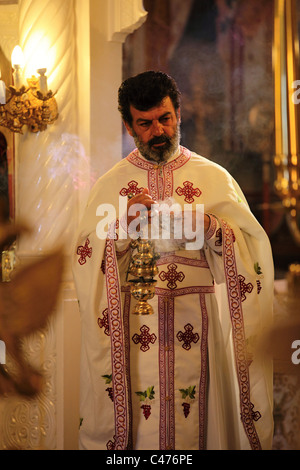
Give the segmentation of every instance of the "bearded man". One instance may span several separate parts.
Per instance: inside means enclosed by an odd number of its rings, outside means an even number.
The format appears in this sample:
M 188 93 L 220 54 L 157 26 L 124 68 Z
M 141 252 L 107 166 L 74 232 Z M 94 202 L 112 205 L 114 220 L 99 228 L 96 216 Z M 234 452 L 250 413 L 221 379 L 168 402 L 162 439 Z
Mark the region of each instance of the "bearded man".
M 257 355 L 256 345 L 262 332 L 269 324 L 272 315 L 273 293 L 273 265 L 269 239 L 253 215 L 239 186 L 226 170 L 180 145 L 180 93 L 174 80 L 163 72 L 147 71 L 124 81 L 119 89 L 119 109 L 128 133 L 135 139 L 136 149 L 99 179 L 92 190 L 83 219 L 78 230 L 73 258 L 73 269 L 82 322 L 80 449 L 138 450 L 249 449 L 270 449 L 273 431 L 272 408 L 272 365 L 268 358 Z M 154 310 L 152 315 L 133 315 L 135 303 L 128 286 L 128 269 L 134 247 L 132 226 L 141 228 L 140 211 L 133 211 L 135 207 L 145 207 L 144 216 L 151 227 L 154 206 L 165 201 L 174 203 L 183 210 L 187 206 L 191 209 L 194 234 L 197 240 L 200 230 L 204 237 L 201 246 L 185 245 L 186 239 L 157 241 L 156 248 L 159 253 L 154 297 L 149 302 Z M 114 208 L 109 219 L 109 229 L 103 234 L 104 208 Z M 197 208 L 200 204 L 204 209 L 202 224 L 197 225 Z

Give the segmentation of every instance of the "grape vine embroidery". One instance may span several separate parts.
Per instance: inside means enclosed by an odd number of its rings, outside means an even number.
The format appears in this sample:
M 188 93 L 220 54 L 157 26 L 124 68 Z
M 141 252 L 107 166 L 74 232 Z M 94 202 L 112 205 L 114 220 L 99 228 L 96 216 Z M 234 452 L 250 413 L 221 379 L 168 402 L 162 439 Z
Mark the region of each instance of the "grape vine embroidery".
M 187 418 L 190 412 L 190 407 L 193 400 L 195 400 L 195 392 L 196 386 L 191 386 L 186 389 L 179 389 L 179 390 L 181 393 L 181 395 L 184 400 L 183 404 L 182 402 L 184 416 Z
M 105 380 L 105 384 L 111 384 L 112 382 L 112 374 L 110 375 L 102 375 L 102 379 L 103 377 Z M 113 400 L 113 389 L 112 387 L 108 387 L 104 390 L 108 392 L 108 395 L 112 402 Z
M 145 418 L 147 420 L 151 414 L 151 406 L 150 401 L 154 399 L 155 392 L 154 390 L 154 386 L 150 386 L 152 387 L 148 387 L 145 391 L 139 391 L 134 393 L 139 396 L 140 402 L 144 402 L 141 406 L 142 411 Z

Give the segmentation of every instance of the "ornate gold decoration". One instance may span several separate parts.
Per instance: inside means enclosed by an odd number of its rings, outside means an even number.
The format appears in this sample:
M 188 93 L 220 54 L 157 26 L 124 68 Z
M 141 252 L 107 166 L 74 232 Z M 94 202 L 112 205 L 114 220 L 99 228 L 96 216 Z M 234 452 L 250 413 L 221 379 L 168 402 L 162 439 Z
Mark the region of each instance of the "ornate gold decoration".
M 137 250 L 130 260 L 127 272 L 126 280 L 128 280 L 128 275 L 133 276 L 133 278 L 128 281 L 131 285 L 131 294 L 138 302 L 133 311 L 134 314 L 141 315 L 148 315 L 153 314 L 153 309 L 147 301 L 153 298 L 155 294 L 155 285 L 157 281 L 153 277 L 158 274 L 158 269 L 156 265 L 156 260 L 161 256 L 155 252 L 153 243 L 151 241 L 140 236 L 139 238 L 132 240 L 130 245 L 132 250 Z M 148 223 L 148 218 L 146 214 L 142 212 L 139 217 L 140 234 L 143 234 L 143 229 Z M 127 196 L 128 200 L 132 199 L 135 195 L 135 192 L 130 192 Z
M 14 269 L 16 263 L 15 250 L 15 242 L 10 248 L 2 251 L 1 263 L 2 267 L 2 282 L 10 282 L 11 278 L 11 275 Z
M 23 134 L 22 128 L 26 124 L 29 131 L 34 133 L 45 130 L 49 124 L 53 124 L 58 119 L 58 110 L 56 101 L 54 97 L 56 93 L 49 91 L 45 94 L 38 89 L 38 78 L 34 77 L 27 80 L 29 87 L 22 86 L 18 89 L 11 85 L 7 90 L 9 95 L 5 104 L 0 104 L 0 125 L 9 129 L 13 132 Z
M 147 300 L 152 299 L 155 294 L 155 285 L 157 281 L 153 278 L 158 273 L 158 269 L 156 265 L 156 260 L 160 257 L 156 252 L 155 254 L 153 243 L 149 240 L 139 238 L 139 239 L 131 241 L 131 246 L 133 249 L 137 249 L 137 253 L 131 257 L 128 270 L 128 274 L 132 275 L 135 278 L 128 280 L 131 284 L 131 294 L 138 302 L 134 309 L 133 313 L 139 315 L 144 315 L 153 314 L 153 310 L 150 304 L 148 304 Z

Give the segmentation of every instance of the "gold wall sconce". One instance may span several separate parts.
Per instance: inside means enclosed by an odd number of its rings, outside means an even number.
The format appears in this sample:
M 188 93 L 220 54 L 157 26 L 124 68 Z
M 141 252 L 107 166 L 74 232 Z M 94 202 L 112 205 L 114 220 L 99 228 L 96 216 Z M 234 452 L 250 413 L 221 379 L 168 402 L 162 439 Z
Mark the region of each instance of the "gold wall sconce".
M 48 91 L 46 72 L 47 68 L 42 68 L 37 70 L 39 77 L 33 76 L 27 80 L 28 86 L 26 87 L 23 82 L 23 65 L 24 61 L 22 51 L 20 47 L 16 46 L 13 51 L 12 56 L 12 66 L 14 70 L 13 77 L 13 84 L 7 88 L 3 80 L 0 80 L 0 126 L 6 127 L 13 132 L 23 134 L 23 126 L 27 126 L 29 131 L 34 133 L 45 130 L 49 124 L 54 123 L 58 117 L 58 110 L 57 103 L 54 97 L 57 92 Z
M 287 215 L 287 222 L 291 233 L 296 243 L 300 245 L 300 230 L 299 226 L 300 214 L 300 103 L 295 98 L 295 86 L 300 78 L 299 49 L 299 43 L 297 19 L 297 5 L 295 0 L 275 0 L 274 7 L 274 26 L 273 59 L 275 103 L 275 148 L 274 163 L 276 175 L 275 180 L 275 190 L 281 199 Z

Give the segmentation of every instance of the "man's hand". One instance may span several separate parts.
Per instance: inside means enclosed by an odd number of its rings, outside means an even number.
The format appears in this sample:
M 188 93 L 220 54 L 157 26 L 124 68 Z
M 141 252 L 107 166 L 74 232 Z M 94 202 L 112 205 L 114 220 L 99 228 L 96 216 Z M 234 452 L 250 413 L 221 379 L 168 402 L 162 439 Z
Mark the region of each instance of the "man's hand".
M 144 188 L 142 192 L 142 193 L 139 194 L 133 197 L 128 201 L 127 208 L 127 221 L 128 227 L 132 221 L 141 215 L 149 217 L 151 209 L 151 205 L 157 203 L 152 198 L 149 193 L 149 192 L 148 188 Z M 147 208 L 147 212 L 145 214 L 141 214 L 140 211 L 135 211 L 137 212 L 133 215 L 129 215 L 129 208 L 135 204 L 139 204 L 143 205 Z
M 150 196 L 148 188 L 144 188 L 142 193 L 132 197 L 127 204 L 127 222 L 128 228 L 132 221 L 139 218 L 142 224 L 146 224 L 151 223 L 151 206 L 157 204 L 155 200 Z M 204 229 L 204 234 L 206 233 L 210 225 L 210 217 L 206 214 L 204 214 L 204 220 L 200 221 L 196 211 L 193 209 L 191 222 L 192 226 L 191 228 L 194 233 L 201 228 Z M 142 206 L 139 211 L 139 207 L 137 206 L 136 209 L 131 212 L 130 209 L 135 209 L 133 205 L 140 205 Z M 140 225 L 135 228 L 139 231 L 140 229 Z M 141 211 L 144 207 L 143 213 Z

